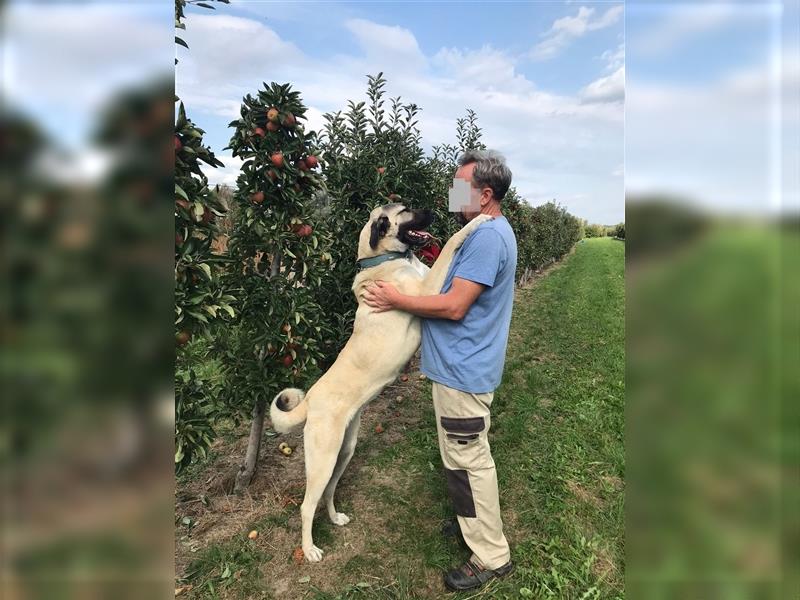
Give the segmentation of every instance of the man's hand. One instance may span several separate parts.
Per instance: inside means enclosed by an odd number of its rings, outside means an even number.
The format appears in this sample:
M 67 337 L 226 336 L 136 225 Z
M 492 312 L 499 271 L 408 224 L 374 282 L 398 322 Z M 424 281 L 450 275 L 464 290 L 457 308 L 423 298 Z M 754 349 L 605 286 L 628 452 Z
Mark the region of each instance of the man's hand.
M 364 298 L 364 302 L 369 306 L 376 309 L 375 312 L 383 312 L 397 308 L 399 298 L 401 294 L 398 291 L 392 284 L 382 281 L 377 281 L 365 291 Z

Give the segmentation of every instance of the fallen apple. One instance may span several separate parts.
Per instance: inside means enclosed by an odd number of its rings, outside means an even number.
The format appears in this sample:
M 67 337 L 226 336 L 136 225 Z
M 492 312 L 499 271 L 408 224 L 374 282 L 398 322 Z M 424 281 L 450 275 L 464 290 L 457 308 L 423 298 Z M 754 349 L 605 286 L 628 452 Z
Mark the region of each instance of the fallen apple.
M 253 530 L 248 534 L 248 537 L 250 540 L 254 540 L 258 538 L 258 531 L 254 530 Z

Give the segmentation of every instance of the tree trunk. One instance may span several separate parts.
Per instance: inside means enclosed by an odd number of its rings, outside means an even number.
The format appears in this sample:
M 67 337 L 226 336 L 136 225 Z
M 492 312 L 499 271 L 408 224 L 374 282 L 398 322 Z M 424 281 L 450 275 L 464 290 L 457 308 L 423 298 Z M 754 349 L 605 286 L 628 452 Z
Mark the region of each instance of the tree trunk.
M 271 266 L 270 277 L 273 278 L 277 276 L 280 272 L 281 258 L 281 250 L 280 246 L 273 249 L 273 254 Z
M 245 458 L 236 475 L 234 490 L 235 494 L 240 494 L 250 484 L 256 469 L 263 429 L 266 406 L 266 400 L 261 398 L 256 401 L 253 411 L 253 421 L 251 425 L 249 440 Z

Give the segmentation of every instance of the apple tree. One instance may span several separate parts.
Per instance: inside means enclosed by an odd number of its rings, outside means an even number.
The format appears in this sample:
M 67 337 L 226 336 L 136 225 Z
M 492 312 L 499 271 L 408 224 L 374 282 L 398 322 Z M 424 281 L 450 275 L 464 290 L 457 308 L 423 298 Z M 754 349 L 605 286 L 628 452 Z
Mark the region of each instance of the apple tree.
M 249 449 L 237 477 L 236 485 L 239 490 L 249 483 L 255 470 L 266 405 L 284 387 L 306 387 L 317 377 L 324 340 L 331 337 L 328 320 L 319 303 L 319 297 L 332 292 L 329 288 L 331 256 L 328 251 L 333 237 L 319 217 L 317 197 L 322 188 L 316 133 L 304 130 L 305 108 L 298 93 L 289 86 L 271 83 L 255 94 L 244 96 L 239 117 L 228 125 L 235 130 L 229 144 L 232 154 L 244 161 L 232 200 L 234 207 L 232 228 L 227 243 L 230 264 L 225 284 L 237 298 L 238 318 L 236 326 L 220 334 L 224 355 L 225 386 L 227 401 L 236 412 L 253 410 Z

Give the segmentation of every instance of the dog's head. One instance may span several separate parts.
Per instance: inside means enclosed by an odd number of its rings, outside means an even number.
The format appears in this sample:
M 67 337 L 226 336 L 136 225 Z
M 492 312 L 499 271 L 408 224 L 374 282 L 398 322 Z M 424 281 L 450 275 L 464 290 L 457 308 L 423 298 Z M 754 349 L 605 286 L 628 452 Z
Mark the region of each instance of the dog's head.
M 389 252 L 404 252 L 410 247 L 424 245 L 431 236 L 426 230 L 434 220 L 434 214 L 429 209 L 413 210 L 401 204 L 396 203 L 378 207 L 371 212 L 369 221 L 362 230 L 359 240 L 358 258 L 364 258 L 380 255 Z

